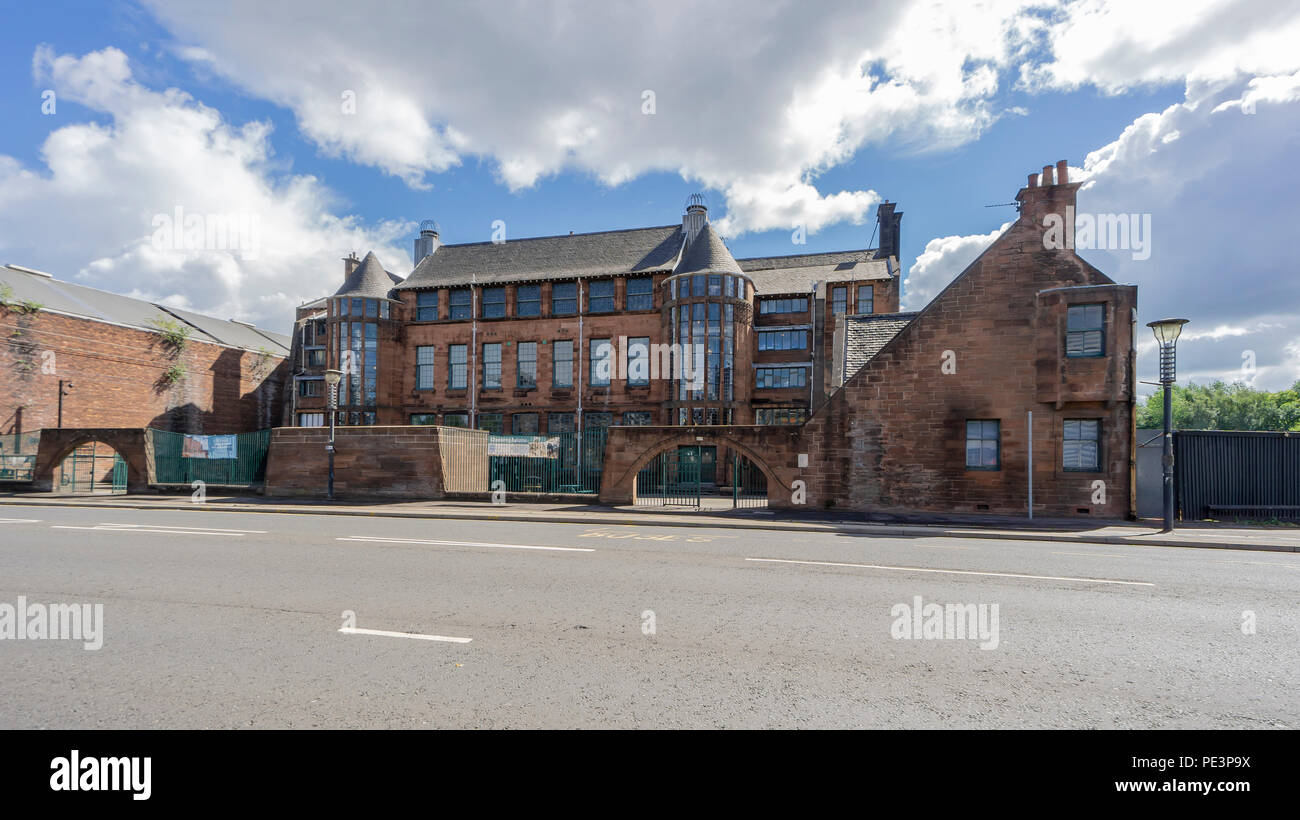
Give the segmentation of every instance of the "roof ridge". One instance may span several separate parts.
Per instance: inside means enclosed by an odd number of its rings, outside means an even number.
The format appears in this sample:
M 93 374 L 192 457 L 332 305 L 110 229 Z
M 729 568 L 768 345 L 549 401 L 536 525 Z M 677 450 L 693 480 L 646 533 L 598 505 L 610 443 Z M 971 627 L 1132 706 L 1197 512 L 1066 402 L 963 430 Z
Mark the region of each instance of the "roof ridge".
M 501 242 L 495 242 L 491 240 L 465 243 L 442 243 L 439 248 L 460 248 L 491 245 L 505 245 L 534 240 L 573 238 L 587 236 L 667 229 L 679 229 L 681 225 L 675 224 L 655 226 L 646 226 L 635 228 L 611 229 L 610 230 L 535 236 L 531 236 L 505 240 Z

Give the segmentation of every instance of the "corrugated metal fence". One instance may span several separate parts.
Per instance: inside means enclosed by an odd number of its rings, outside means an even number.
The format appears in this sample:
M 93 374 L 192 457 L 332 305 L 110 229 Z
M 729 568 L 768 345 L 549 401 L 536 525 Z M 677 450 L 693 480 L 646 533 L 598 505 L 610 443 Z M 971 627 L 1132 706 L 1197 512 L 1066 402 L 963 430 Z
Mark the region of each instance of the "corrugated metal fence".
M 26 433 L 0 435 L 0 481 L 31 481 L 40 437 L 40 430 Z
M 159 484 L 190 484 L 196 480 L 215 485 L 246 486 L 262 483 L 265 478 L 267 452 L 271 436 L 271 429 L 225 436 L 212 436 L 181 434 L 150 428 L 149 433 L 155 480 Z
M 1174 433 L 1176 502 L 1183 519 L 1300 519 L 1300 433 L 1208 431 L 1178 431 Z

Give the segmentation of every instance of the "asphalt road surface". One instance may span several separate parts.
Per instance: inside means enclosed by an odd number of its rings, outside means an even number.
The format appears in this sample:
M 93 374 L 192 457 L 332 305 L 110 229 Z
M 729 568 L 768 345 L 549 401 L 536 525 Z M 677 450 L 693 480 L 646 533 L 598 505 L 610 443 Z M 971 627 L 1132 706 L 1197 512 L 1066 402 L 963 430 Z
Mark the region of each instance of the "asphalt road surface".
M 76 640 L 0 640 L 0 728 L 503 728 L 507 727 L 1290 728 L 1300 727 L 1300 554 L 740 530 L 295 515 L 6 506 L 0 514 L 0 604 L 103 604 L 103 646 L 91 652 Z M 918 595 L 924 604 L 984 605 L 988 637 L 997 604 L 996 648 L 978 636 L 897 637 Z

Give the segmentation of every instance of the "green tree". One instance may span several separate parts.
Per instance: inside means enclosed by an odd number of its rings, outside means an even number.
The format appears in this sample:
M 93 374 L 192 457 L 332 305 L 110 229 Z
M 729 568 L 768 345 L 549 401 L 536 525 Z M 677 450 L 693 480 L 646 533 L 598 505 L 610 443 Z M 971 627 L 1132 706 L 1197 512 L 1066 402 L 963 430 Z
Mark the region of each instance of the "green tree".
M 1227 384 L 1221 380 L 1207 385 L 1174 386 L 1172 398 L 1173 425 L 1175 429 L 1196 429 L 1262 431 L 1300 431 L 1300 380 L 1290 388 L 1275 393 L 1252 388 L 1242 383 Z M 1163 391 L 1157 391 L 1140 407 L 1137 422 L 1140 428 L 1160 429 L 1163 425 Z

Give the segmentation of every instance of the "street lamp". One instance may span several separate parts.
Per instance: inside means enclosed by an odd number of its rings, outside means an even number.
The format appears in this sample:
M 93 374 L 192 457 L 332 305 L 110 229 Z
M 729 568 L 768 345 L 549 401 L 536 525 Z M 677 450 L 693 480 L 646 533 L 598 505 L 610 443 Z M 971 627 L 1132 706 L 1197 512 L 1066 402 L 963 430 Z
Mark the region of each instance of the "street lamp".
M 338 387 L 343 373 L 336 369 L 326 369 L 324 373 L 324 378 L 329 390 L 329 407 L 330 429 L 329 440 L 327 445 L 328 463 L 328 487 L 327 494 L 328 500 L 334 501 L 334 482 L 335 474 L 334 469 L 335 447 L 335 420 L 338 403 Z
M 1174 462 L 1172 432 L 1172 387 L 1175 381 L 1176 359 L 1175 353 L 1177 340 L 1187 319 L 1170 318 L 1148 323 L 1158 341 L 1160 354 L 1160 382 L 1164 391 L 1163 422 L 1164 443 L 1162 460 L 1163 476 L 1163 496 L 1164 532 L 1172 532 L 1174 513 L 1173 470 Z

